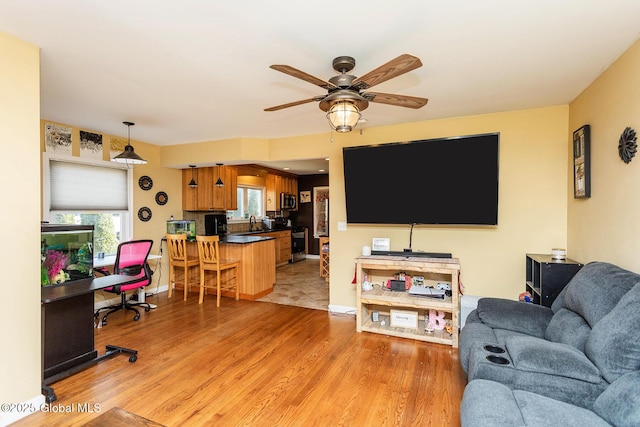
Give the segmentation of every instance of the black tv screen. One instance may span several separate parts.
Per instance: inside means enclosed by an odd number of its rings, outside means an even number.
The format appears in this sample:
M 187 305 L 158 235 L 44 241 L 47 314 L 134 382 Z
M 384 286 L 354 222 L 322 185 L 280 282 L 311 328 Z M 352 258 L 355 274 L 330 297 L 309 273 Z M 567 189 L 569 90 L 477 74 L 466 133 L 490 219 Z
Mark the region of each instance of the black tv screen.
M 499 139 L 499 133 L 488 134 L 343 148 L 347 222 L 373 224 L 439 224 L 462 225 L 497 225 L 498 215 Z

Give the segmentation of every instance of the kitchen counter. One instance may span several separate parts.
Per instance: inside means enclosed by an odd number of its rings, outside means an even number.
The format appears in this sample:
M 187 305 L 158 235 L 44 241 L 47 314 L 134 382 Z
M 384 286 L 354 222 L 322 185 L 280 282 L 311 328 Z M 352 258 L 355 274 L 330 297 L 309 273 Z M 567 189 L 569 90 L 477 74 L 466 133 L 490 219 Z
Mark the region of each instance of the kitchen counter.
M 292 243 L 291 237 L 292 227 L 281 228 L 281 227 L 277 229 L 270 230 L 263 229 L 254 231 L 242 231 L 235 234 L 227 235 L 233 238 L 235 237 L 240 238 L 244 237 L 249 238 L 268 238 L 275 239 L 275 243 L 274 250 L 276 267 L 286 265 L 291 261 L 292 255 L 291 249 Z
M 276 280 L 275 238 L 268 236 L 248 235 L 227 235 L 220 238 L 220 256 L 224 259 L 235 259 L 240 260 L 239 277 L 241 299 L 253 301 L 271 293 Z M 197 242 L 187 242 L 187 251 L 189 256 L 198 257 Z M 194 266 L 189 274 L 193 277 L 199 277 L 199 266 Z M 221 273 L 221 278 L 224 282 L 233 272 L 226 270 Z M 206 274 L 206 281 L 215 281 L 215 275 L 210 272 Z M 235 293 L 231 291 L 222 291 L 222 295 L 235 298 Z M 191 286 L 191 292 L 199 292 L 199 287 Z

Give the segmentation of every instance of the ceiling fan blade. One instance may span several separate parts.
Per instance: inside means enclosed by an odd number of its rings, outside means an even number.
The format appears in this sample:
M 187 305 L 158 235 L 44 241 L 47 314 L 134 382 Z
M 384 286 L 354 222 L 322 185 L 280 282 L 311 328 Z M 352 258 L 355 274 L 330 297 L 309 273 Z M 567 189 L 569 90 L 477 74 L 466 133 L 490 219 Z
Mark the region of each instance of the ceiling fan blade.
M 422 66 L 420 59 L 414 56 L 407 54 L 403 54 L 366 74 L 358 78 L 353 81 L 351 87 L 360 90 L 364 90 L 371 87 L 420 67 Z
M 379 103 L 415 109 L 421 108 L 428 103 L 428 99 L 424 98 L 393 94 L 372 92 L 368 92 L 361 95 L 371 102 Z
M 287 65 L 279 65 L 271 65 L 270 68 L 300 79 L 323 88 L 328 90 L 338 88 L 334 84 L 316 77 L 297 69 Z
M 297 101 L 268 108 L 265 108 L 264 111 L 268 111 L 267 112 L 280 110 L 286 108 L 304 104 L 315 101 L 323 100 L 324 96 L 320 96 L 322 97 L 316 97 L 308 99 L 302 100 Z

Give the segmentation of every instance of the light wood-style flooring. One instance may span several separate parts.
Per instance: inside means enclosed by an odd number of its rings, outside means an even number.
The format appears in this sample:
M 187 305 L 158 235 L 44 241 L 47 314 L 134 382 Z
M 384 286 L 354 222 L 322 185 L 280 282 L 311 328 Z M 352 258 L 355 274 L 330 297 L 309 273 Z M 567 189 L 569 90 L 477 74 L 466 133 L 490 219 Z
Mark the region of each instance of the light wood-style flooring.
M 350 315 L 336 315 L 325 311 L 261 302 L 237 301 L 231 298 L 222 298 L 221 307 L 216 308 L 215 296 L 209 294 L 201 306 L 193 293 L 185 303 L 180 296 L 169 300 L 165 291 L 146 299 L 158 307 L 134 322 L 130 311 L 111 314 L 108 326 L 96 330 L 96 347 L 101 355 L 107 343 L 139 350 L 138 362 L 130 363 L 127 356 L 121 355 L 53 384 L 58 400 L 51 404 L 65 411 L 36 413 L 17 422 L 14 426 L 80 426 L 112 408 L 117 407 L 167 426 L 454 426 L 459 425 L 459 406 L 466 378 L 459 364 L 457 350 L 447 346 L 355 331 L 355 318 Z M 100 412 L 84 413 L 77 411 L 78 406 L 99 408 Z

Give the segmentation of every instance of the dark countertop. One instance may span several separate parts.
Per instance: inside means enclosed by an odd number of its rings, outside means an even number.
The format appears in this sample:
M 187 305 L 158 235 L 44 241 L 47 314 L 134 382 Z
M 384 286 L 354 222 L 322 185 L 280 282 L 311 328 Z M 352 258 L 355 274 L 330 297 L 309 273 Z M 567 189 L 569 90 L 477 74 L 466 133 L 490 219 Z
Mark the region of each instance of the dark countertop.
M 259 233 L 251 233 L 250 235 L 238 234 L 227 235 L 220 238 L 220 243 L 235 244 L 245 244 L 254 243 L 262 241 L 271 240 L 275 238 L 270 236 L 266 236 L 254 235 Z
M 270 230 L 265 229 L 253 231 L 244 231 L 228 234 L 231 236 L 252 236 L 257 235 L 282 231 L 292 231 L 292 227 L 287 227 L 285 228 L 281 228 Z

